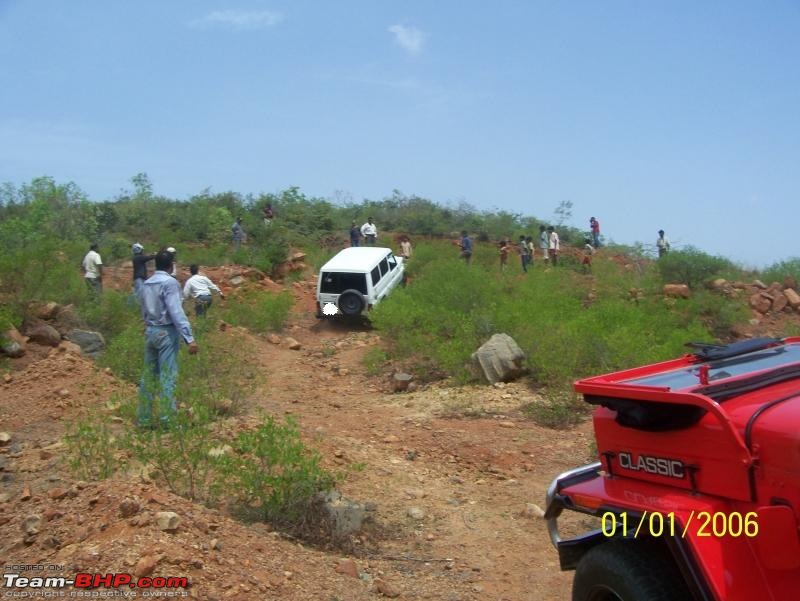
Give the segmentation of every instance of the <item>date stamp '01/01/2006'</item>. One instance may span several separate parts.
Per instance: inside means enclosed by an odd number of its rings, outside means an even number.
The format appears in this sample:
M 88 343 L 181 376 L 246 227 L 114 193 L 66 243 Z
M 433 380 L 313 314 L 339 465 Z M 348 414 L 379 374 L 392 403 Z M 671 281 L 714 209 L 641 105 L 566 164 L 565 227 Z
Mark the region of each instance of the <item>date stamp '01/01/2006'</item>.
M 736 538 L 741 537 L 752 538 L 757 536 L 759 530 L 757 513 L 721 512 L 691 511 L 684 524 L 677 518 L 674 512 L 667 513 L 647 511 L 641 513 L 613 512 L 609 511 L 602 514 L 601 521 L 601 532 L 608 537 L 621 536 L 626 538 L 676 536 L 684 538 L 688 535 L 699 537 L 731 537 Z

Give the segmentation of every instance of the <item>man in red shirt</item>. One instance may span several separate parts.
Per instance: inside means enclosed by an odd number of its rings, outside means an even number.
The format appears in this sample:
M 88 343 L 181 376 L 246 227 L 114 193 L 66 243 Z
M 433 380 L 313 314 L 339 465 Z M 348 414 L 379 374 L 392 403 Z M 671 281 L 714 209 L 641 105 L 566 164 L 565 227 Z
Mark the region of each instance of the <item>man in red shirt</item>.
M 595 217 L 590 217 L 590 225 L 592 237 L 593 245 L 595 249 L 600 247 L 600 228 L 599 221 L 597 221 Z

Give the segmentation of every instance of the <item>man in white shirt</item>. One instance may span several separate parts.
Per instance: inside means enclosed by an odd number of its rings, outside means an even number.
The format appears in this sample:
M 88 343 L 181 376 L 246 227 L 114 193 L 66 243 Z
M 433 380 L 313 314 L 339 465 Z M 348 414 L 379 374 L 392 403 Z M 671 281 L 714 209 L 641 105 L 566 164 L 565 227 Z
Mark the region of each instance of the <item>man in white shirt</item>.
M 195 314 L 199 317 L 205 315 L 207 308 L 212 304 L 212 291 L 216 292 L 224 299 L 224 295 L 218 287 L 208 278 L 198 273 L 199 269 L 198 265 L 192 264 L 190 268 L 191 277 L 186 282 L 183 289 L 183 299 L 193 298 L 195 303 Z
M 86 283 L 92 297 L 97 298 L 102 292 L 102 270 L 103 266 L 101 258 L 98 252 L 98 244 L 92 244 L 89 251 L 85 256 L 82 262 L 82 267 Z
M 549 234 L 549 257 L 552 265 L 555 266 L 557 265 L 557 260 L 560 248 L 560 244 L 559 237 L 553 226 L 549 226 L 547 230 Z
M 361 229 L 361 233 L 365 240 L 365 245 L 375 245 L 376 240 L 377 236 L 377 229 L 375 225 L 372 221 L 372 217 L 369 217 L 366 223 L 362 225 Z

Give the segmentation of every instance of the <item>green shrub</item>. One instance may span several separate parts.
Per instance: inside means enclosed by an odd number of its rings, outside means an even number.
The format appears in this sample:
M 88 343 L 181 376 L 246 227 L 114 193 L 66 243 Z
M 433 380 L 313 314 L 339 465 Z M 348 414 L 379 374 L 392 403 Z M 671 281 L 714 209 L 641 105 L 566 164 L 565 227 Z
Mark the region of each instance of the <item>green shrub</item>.
M 280 526 L 299 527 L 312 518 L 312 509 L 317 493 L 331 489 L 337 479 L 321 467 L 319 454 L 308 449 L 301 440 L 298 426 L 294 420 L 287 418 L 285 424 L 279 424 L 271 417 L 266 417 L 257 429 L 240 433 L 233 444 L 235 453 L 231 456 L 221 458 L 220 462 L 223 481 L 229 488 L 238 492 L 241 500 L 250 507 L 256 505 L 262 519 Z
M 363 361 L 367 375 L 372 376 L 376 376 L 381 374 L 386 364 L 389 359 L 388 355 L 384 349 L 377 347 L 373 347 L 364 354 Z
M 586 278 L 563 268 L 544 270 L 539 262 L 525 275 L 509 270 L 501 274 L 495 256 L 479 249 L 470 267 L 455 259 L 446 244 L 420 245 L 409 267 L 413 274 L 410 286 L 395 291 L 371 313 L 372 324 L 391 342 L 394 357 L 413 361 L 422 378 L 444 372 L 462 381 L 473 378 L 466 366 L 471 354 L 494 333 L 504 332 L 512 336 L 527 354 L 527 365 L 535 382 L 558 389 L 568 388 L 576 378 L 678 356 L 685 352 L 684 343 L 691 340 L 710 340 L 737 318 L 739 303 L 716 296 L 711 300 L 703 290 L 689 301 L 665 301 L 650 271 L 621 270 L 613 262 L 597 258 L 591 302 Z M 648 291 L 639 301 L 631 300 L 627 291 L 632 287 L 646 287 Z
M 722 257 L 709 255 L 693 247 L 687 247 L 682 250 L 671 251 L 658 259 L 657 266 L 663 282 L 668 283 L 684 283 L 694 290 L 712 278 L 726 271 L 730 271 L 736 269 L 730 261 Z
M 108 423 L 108 418 L 95 413 L 72 424 L 68 424 L 64 441 L 66 445 L 66 454 L 69 468 L 77 477 L 87 480 L 107 479 L 119 468 L 119 460 L 116 453 L 118 449 L 117 441 Z
M 168 428 L 147 429 L 134 427 L 129 427 L 123 445 L 140 464 L 148 468 L 151 475 L 164 482 L 173 493 L 192 499 L 213 500 L 215 479 L 214 462 L 210 452 L 218 443 L 211 429 L 209 412 L 200 404 L 191 403 L 183 403 L 183 407 L 172 420 Z
M 293 304 L 293 298 L 290 292 L 284 292 L 278 294 L 250 289 L 239 292 L 227 303 L 220 313 L 220 317 L 231 324 L 244 327 L 255 333 L 261 333 L 269 331 L 277 331 L 283 328 Z
M 141 317 L 135 297 L 130 293 L 126 293 L 116 290 L 110 289 L 104 291 L 98 302 L 88 302 L 83 304 L 80 311 L 90 328 L 100 331 L 109 341 L 132 326 L 139 325 L 141 330 Z
M 778 282 L 783 283 L 786 278 L 793 278 L 796 282 L 800 282 L 800 256 L 775 263 L 766 269 L 761 274 L 761 278 L 765 283 Z

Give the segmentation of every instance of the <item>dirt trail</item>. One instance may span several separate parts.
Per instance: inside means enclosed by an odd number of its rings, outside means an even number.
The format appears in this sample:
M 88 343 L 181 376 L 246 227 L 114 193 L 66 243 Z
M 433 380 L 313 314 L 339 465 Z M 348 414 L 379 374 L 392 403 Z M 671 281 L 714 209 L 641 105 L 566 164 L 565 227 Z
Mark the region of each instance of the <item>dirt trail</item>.
M 298 301 L 286 334 L 303 344 L 299 352 L 234 329 L 229 335 L 246 337 L 254 346 L 265 383 L 249 400 L 249 409 L 296 415 L 308 442 L 320 451 L 327 467 L 351 470 L 340 491 L 351 499 L 375 504 L 374 522 L 351 552 L 361 579 L 335 571 L 340 554 L 314 550 L 283 539 L 262 525 L 245 525 L 134 478 L 96 483 L 74 483 L 60 462 L 64 423 L 90 407 L 103 411 L 111 393 L 125 386 L 87 361 L 56 350 L 14 373 L 11 382 L 0 383 L 0 429 L 12 432 L 12 444 L 0 447 L 0 460 L 5 457 L 0 484 L 0 558 L 6 563 L 60 563 L 94 571 L 135 571 L 141 562 L 154 561 L 156 575 L 189 575 L 192 597 L 211 599 L 321 599 L 325 601 L 381 598 L 375 580 L 388 581 L 402 599 L 544 601 L 570 599 L 571 574 L 561 573 L 542 519 L 523 513 L 530 502 L 542 507 L 546 488 L 554 474 L 589 460 L 590 424 L 563 433 L 539 427 L 521 416 L 518 408 L 536 397 L 525 385 L 451 387 L 437 385 L 402 394 L 390 393 L 388 375 L 368 376 L 363 365 L 363 354 L 381 342 L 376 332 L 313 319 L 311 281 L 290 286 Z M 183 524 L 176 533 L 163 532 L 154 525 L 154 513 L 169 510 L 183 516 Z M 27 541 L 21 528 L 26 517 L 33 514 L 45 516 L 41 534 Z M 122 517 L 120 507 L 126 497 L 137 499 L 142 509 L 133 518 Z M 410 518 L 411 507 L 423 512 Z
M 268 344 L 260 355 L 268 380 L 260 404 L 271 412 L 295 414 L 324 456 L 342 465 L 355 463 L 367 466 L 344 482 L 343 493 L 358 500 L 377 502 L 379 522 L 395 526 L 398 537 L 382 542 L 383 555 L 435 560 L 424 569 L 438 571 L 446 583 L 453 578 L 469 582 L 477 598 L 518 600 L 569 599 L 571 575 L 561 573 L 542 519 L 522 515 L 529 502 L 543 508 L 546 489 L 555 473 L 589 460 L 591 433 L 589 423 L 566 433 L 543 428 L 522 417 L 518 408 L 536 397 L 521 383 L 502 387 L 474 386 L 455 388 L 435 385 L 412 393 L 391 394 L 388 376 L 366 377 L 362 361 L 365 351 L 382 343 L 375 332 L 356 331 L 336 321 L 318 321 L 304 312 L 295 315 L 289 334 L 304 345 L 299 353 Z M 310 283 L 294 289 L 302 308 L 310 293 Z M 425 518 L 416 521 L 406 515 L 411 506 L 424 510 Z M 448 599 L 444 589 L 423 598 Z M 484 412 L 490 413 L 482 418 L 465 416 Z

